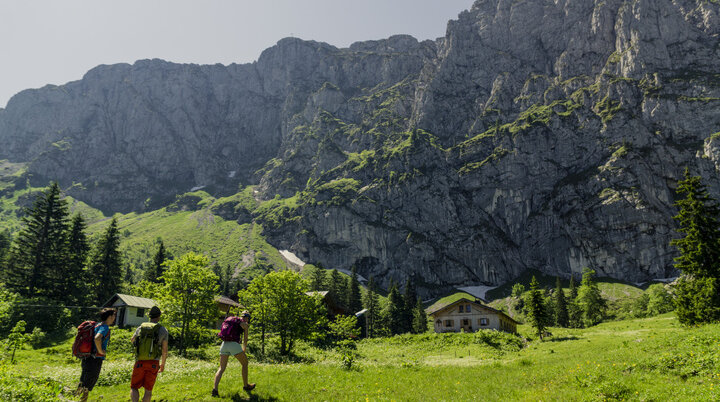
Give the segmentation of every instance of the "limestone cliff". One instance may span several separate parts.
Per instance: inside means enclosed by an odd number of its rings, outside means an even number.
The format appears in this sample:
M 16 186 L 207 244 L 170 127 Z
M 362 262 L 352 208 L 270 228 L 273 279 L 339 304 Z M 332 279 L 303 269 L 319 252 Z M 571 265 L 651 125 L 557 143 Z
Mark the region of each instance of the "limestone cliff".
M 109 211 L 141 210 L 167 204 L 178 194 L 200 186 L 212 193 L 234 193 L 240 185 L 258 183 L 258 197 L 269 201 L 252 213 L 275 245 L 292 250 L 306 261 L 344 269 L 356 264 L 363 277 L 375 276 L 383 285 L 413 277 L 423 293 L 458 285 L 503 283 L 529 268 L 565 276 L 591 266 L 601 275 L 635 282 L 672 275 L 674 187 L 685 166 L 704 177 L 718 195 L 720 111 L 720 3 L 698 0 L 480 0 L 448 25 L 446 37 L 421 43 L 407 36 L 357 43 L 346 49 L 295 39 L 284 39 L 251 64 L 223 66 L 178 65 L 155 60 L 95 68 L 78 82 L 19 93 L 0 114 L 0 158 L 29 162 L 34 180 L 58 179 L 74 196 Z

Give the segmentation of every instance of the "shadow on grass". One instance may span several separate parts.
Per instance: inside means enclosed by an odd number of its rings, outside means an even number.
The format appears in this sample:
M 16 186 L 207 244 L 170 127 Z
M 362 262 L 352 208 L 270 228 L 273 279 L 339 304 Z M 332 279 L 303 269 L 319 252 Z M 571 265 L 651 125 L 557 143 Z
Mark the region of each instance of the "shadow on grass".
M 266 396 L 260 396 L 256 394 L 252 393 L 244 392 L 237 392 L 229 397 L 234 401 L 278 401 L 278 399 L 274 397 L 270 396 L 264 397 Z
M 568 336 L 556 337 L 553 337 L 547 340 L 549 342 L 560 342 L 574 340 L 579 340 L 580 338 L 576 336 L 572 335 Z

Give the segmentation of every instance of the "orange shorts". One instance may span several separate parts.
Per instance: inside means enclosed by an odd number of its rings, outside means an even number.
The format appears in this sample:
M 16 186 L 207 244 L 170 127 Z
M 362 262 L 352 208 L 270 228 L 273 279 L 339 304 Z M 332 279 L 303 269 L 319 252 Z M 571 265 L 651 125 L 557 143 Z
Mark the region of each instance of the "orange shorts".
M 144 388 L 147 390 L 152 390 L 156 381 L 159 368 L 159 360 L 141 360 L 135 362 L 134 368 L 132 373 L 131 382 L 131 388 L 134 389 Z

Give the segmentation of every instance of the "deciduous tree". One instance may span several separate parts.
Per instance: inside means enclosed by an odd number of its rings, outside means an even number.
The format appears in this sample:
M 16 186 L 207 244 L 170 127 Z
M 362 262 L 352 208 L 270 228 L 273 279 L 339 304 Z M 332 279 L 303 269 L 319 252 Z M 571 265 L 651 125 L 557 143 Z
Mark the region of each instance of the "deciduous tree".
M 162 277 L 164 284 L 160 289 L 158 300 L 166 321 L 179 324 L 181 328 L 180 337 L 180 352 L 184 353 L 187 346 L 193 344 L 197 330 L 205 327 L 215 319 L 218 313 L 215 297 L 218 289 L 216 276 L 209 266 L 207 257 L 191 252 L 178 259 L 166 262 L 166 269 Z

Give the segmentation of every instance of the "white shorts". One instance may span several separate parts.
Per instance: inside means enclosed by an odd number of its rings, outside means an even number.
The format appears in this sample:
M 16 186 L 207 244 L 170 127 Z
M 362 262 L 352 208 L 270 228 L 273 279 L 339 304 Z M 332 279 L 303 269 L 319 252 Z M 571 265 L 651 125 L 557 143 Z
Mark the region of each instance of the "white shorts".
M 242 353 L 244 353 L 241 344 L 237 342 L 225 342 L 225 341 L 221 344 L 220 351 L 220 355 L 228 355 L 233 356 Z

